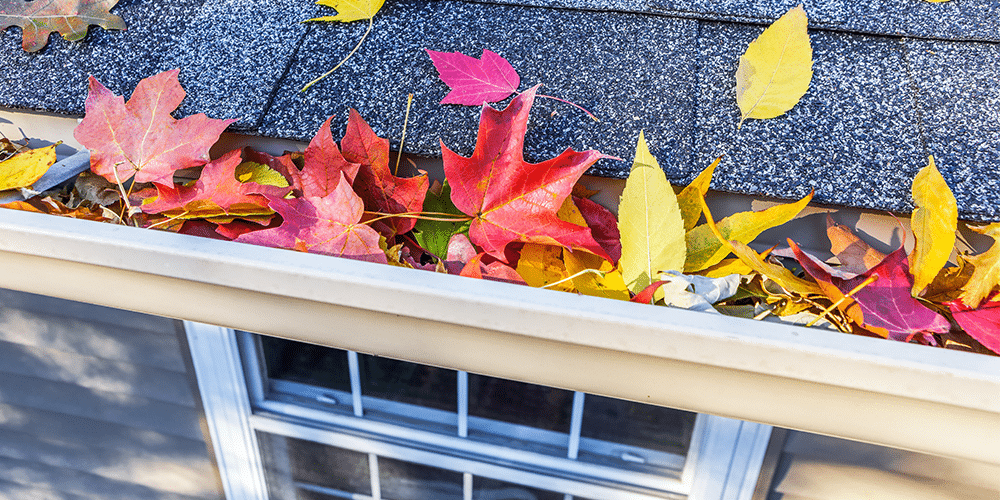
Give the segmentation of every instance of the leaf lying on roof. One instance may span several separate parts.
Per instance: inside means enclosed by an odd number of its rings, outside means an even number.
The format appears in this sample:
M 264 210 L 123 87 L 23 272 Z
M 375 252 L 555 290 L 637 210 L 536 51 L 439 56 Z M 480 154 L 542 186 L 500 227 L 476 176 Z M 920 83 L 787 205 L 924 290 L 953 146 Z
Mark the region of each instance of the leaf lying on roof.
M 0 0 L 0 29 L 18 25 L 22 30 L 22 47 L 25 51 L 32 52 L 40 50 L 47 44 L 49 35 L 54 31 L 61 33 L 65 40 L 76 41 L 81 39 L 86 35 L 90 25 L 97 25 L 107 29 L 123 30 L 127 27 L 120 17 L 108 12 L 119 0 Z

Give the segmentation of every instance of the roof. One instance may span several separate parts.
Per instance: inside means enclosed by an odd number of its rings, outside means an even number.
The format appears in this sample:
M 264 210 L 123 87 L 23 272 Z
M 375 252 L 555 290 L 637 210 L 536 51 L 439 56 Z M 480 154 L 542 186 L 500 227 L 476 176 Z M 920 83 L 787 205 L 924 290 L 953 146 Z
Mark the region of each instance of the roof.
M 535 102 L 524 155 L 535 162 L 566 149 L 594 149 L 631 160 L 639 131 L 644 129 L 651 148 L 672 182 L 687 183 L 718 154 L 726 152 L 712 185 L 713 189 L 781 198 L 798 198 L 814 188 L 816 202 L 884 210 L 909 211 L 911 178 L 931 154 L 957 197 L 961 218 L 1000 221 L 1000 0 L 846 2 L 842 0 L 805 1 L 814 53 L 814 75 L 809 91 L 792 111 L 777 119 L 747 122 L 739 132 L 733 86 L 738 57 L 767 24 L 799 0 L 496 0 L 492 2 L 389 0 L 376 17 L 371 35 L 343 67 L 305 93 L 298 89 L 342 59 L 365 33 L 366 22 L 301 24 L 297 21 L 334 12 L 305 0 L 123 0 L 113 9 L 130 27 L 123 33 L 93 28 L 83 42 L 67 42 L 53 35 L 46 49 L 30 54 L 21 51 L 19 29 L 0 32 L 0 106 L 82 115 L 89 73 L 118 94 L 128 95 L 140 79 L 177 66 L 188 95 L 178 114 L 204 112 L 216 118 L 238 118 L 233 131 L 290 139 L 308 139 L 330 114 L 342 130 L 350 107 L 357 108 L 378 133 L 398 145 L 408 93 L 415 93 L 404 150 L 422 155 L 440 156 L 440 140 L 458 152 L 468 154 L 474 148 L 479 110 L 473 107 L 438 104 L 447 91 L 423 48 L 477 55 L 487 48 L 508 59 L 521 76 L 523 89 L 542 82 L 542 92 L 575 102 L 601 118 L 596 123 L 569 106 L 544 98 Z M 631 163 L 601 160 L 590 174 L 625 178 Z

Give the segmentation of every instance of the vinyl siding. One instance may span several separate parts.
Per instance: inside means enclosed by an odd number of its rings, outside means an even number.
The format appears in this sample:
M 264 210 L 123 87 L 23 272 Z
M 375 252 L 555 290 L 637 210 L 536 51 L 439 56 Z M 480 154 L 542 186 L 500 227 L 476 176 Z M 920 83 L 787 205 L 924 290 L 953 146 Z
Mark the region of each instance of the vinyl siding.
M 780 450 L 767 500 L 997 500 L 1000 496 L 1000 467 L 975 462 L 933 456 L 790 430 Z M 907 422 L 900 424 L 912 426 L 914 432 L 933 432 L 933 429 L 921 429 L 918 422 Z
M 177 323 L 173 320 L 15 292 L 0 290 L 0 499 L 125 499 L 204 500 L 221 498 L 218 475 L 205 444 L 197 395 L 193 393 Z

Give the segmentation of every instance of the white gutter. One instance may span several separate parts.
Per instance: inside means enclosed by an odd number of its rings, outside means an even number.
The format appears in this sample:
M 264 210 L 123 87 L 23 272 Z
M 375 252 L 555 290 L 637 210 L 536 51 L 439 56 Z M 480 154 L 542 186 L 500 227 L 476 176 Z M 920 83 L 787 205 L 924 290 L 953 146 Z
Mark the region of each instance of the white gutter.
M 439 366 L 776 425 L 918 451 L 1000 464 L 1000 358 L 668 308 L 647 306 L 328 257 L 17 211 L 0 210 L 0 287 L 213 324 Z

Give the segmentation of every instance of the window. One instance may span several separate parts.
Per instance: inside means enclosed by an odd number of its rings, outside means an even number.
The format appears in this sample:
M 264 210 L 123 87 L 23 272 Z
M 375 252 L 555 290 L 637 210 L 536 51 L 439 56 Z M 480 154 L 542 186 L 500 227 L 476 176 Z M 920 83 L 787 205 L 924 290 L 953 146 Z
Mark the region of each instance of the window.
M 187 322 L 189 341 L 221 470 L 230 498 L 288 499 L 485 500 L 593 500 L 685 498 L 749 498 L 770 428 L 672 409 L 267 337 Z M 729 477 L 729 496 L 700 493 L 713 468 Z

